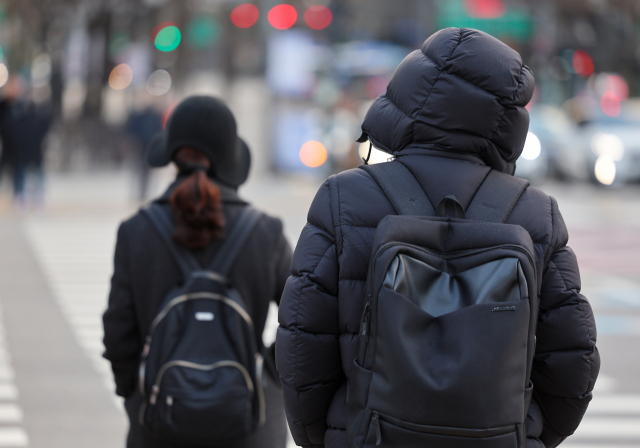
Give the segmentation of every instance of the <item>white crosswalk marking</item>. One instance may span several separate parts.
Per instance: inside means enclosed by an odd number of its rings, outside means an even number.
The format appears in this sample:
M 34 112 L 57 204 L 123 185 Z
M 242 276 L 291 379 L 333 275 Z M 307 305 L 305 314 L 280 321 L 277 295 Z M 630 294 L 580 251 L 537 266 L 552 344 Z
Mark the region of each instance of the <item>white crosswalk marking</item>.
M 0 447 L 28 447 L 29 441 L 27 434 L 22 428 L 16 427 L 0 427 Z
M 2 308 L 0 303 L 0 447 L 27 447 L 29 444 L 29 439 L 25 430 L 21 427 L 16 425 L 22 423 L 23 417 L 23 411 L 16 402 L 19 396 L 18 391 L 13 382 L 14 376 L 14 372 L 11 363 L 11 358 L 4 334 L 4 328 L 2 320 Z
M 102 342 L 103 332 L 101 316 L 106 307 L 109 289 L 109 279 L 113 269 L 112 262 L 118 224 L 121 218 L 115 217 L 104 217 L 100 219 L 82 220 L 66 217 L 64 218 L 30 219 L 26 224 L 26 235 L 65 317 L 73 330 L 76 340 L 91 360 L 94 368 L 103 379 L 105 385 L 112 393 L 115 388 L 109 363 L 101 357 L 104 347 Z M 277 311 L 272 305 L 265 333 L 265 341 L 269 343 L 274 340 L 277 326 Z M 122 408 L 121 400 L 114 396 L 114 402 L 118 408 Z M 293 441 L 289 440 L 288 447 L 295 447 Z M 2 443 L 0 433 L 0 448 Z
M 623 394 L 619 393 L 601 394 L 596 393 L 585 416 L 576 432 L 562 446 L 568 448 L 616 448 L 640 447 L 640 394 Z
M 112 262 L 119 219 L 115 217 L 103 217 L 88 220 L 68 216 L 64 218 L 32 219 L 27 222 L 26 229 L 27 236 L 44 272 L 52 291 L 73 331 L 78 344 L 82 347 L 106 386 L 111 391 L 115 390 L 109 363 L 102 356 L 104 349 L 102 341 L 103 331 L 101 316 L 106 308 L 109 289 L 109 281 L 112 270 Z M 114 404 L 121 410 L 121 400 L 114 396 Z
M 23 414 L 21 409 L 16 404 L 12 403 L 0 403 L 0 423 L 17 423 L 21 422 L 23 418 Z

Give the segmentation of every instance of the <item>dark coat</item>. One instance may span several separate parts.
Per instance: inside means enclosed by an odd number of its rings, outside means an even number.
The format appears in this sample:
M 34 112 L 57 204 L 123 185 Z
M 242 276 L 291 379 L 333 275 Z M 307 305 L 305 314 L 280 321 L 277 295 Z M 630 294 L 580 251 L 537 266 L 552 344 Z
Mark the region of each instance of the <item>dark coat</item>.
M 122 223 L 118 231 L 113 274 L 108 308 L 103 317 L 105 334 L 104 343 L 106 350 L 103 356 L 111 362 L 116 384 L 116 393 L 128 399 L 125 405 L 131 416 L 138 411 L 133 403 L 139 400 L 136 387 L 137 371 L 142 348 L 151 323 L 167 295 L 182 279 L 181 271 L 154 227 L 140 212 Z M 247 310 L 256 326 L 256 335 L 260 346 L 270 301 L 279 302 L 291 263 L 291 249 L 283 234 L 281 220 L 264 215 L 245 244 L 229 274 L 229 279 L 246 301 Z M 221 187 L 224 214 L 229 228 L 233 225 L 241 209 L 248 205 L 233 190 Z M 222 241 L 217 239 L 204 249 L 193 252 L 204 267 L 211 261 Z M 275 393 L 268 392 L 266 397 L 271 397 L 271 403 L 267 403 L 267 415 L 281 413 L 282 403 L 281 392 Z M 170 194 L 181 179 L 179 178 L 159 200 L 170 211 L 168 200 Z M 284 447 L 278 444 L 240 444 L 244 447 Z M 279 437 L 284 440 L 286 428 L 281 417 Z M 132 419 L 132 431 L 142 431 L 134 415 Z M 156 443 L 130 446 L 162 446 Z
M 528 126 L 528 116 L 524 107 L 531 97 L 533 77 L 515 52 L 488 35 L 471 30 L 446 29 L 428 39 L 422 48 L 408 56 L 396 71 L 386 93 L 373 102 L 362 128 L 371 141 L 393 154 L 412 171 L 434 205 L 452 193 L 466 209 L 491 167 L 512 174 L 515 160 L 521 153 Z M 357 336 L 365 299 L 365 284 L 373 238 L 379 221 L 396 211 L 371 176 L 358 168 L 330 177 L 318 191 L 294 254 L 292 274 L 287 283 L 280 307 L 276 359 L 283 386 L 288 421 L 296 443 L 303 446 L 346 448 L 346 386 L 357 351 Z M 533 371 L 534 397 L 528 416 L 528 447 L 554 447 L 575 431 L 587 407 L 599 368 L 594 317 L 587 299 L 580 294 L 580 279 L 576 257 L 567 245 L 568 233 L 555 200 L 531 186 L 525 190 L 506 223 L 524 226 L 534 242 L 537 270 L 541 273 L 539 318 Z
M 49 108 L 37 106 L 30 102 L 5 100 L 0 102 L 0 138 L 2 142 L 2 154 L 0 158 L 0 166 L 6 165 L 12 168 L 41 167 L 43 162 L 43 143 L 52 122 L 52 116 Z

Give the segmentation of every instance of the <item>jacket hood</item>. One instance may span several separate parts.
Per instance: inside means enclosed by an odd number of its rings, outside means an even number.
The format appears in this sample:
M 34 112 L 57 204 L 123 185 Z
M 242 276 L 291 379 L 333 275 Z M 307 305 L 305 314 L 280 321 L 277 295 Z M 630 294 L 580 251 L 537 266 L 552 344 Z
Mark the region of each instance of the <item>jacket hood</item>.
M 412 148 L 412 154 L 421 150 L 478 155 L 488 166 L 513 175 L 516 160 L 522 152 L 529 125 L 529 116 L 525 108 L 533 94 L 535 81 L 531 70 L 523 64 L 519 53 L 497 39 L 483 32 L 472 29 L 447 28 L 435 33 L 425 41 L 421 48 L 409 54 L 397 68 L 387 88 L 387 92 L 376 99 L 368 111 L 362 126 L 363 133 L 358 141 L 363 142 L 369 139 L 377 148 L 396 156 L 402 155 L 402 151 Z

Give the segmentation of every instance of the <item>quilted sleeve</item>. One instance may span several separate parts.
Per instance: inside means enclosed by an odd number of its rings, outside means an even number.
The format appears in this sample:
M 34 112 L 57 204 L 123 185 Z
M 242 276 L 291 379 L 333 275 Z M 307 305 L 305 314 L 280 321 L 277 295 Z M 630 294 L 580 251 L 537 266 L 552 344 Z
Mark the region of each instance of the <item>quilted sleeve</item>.
M 579 270 L 575 254 L 567 245 L 568 233 L 555 199 L 551 198 L 553 237 L 547 252 L 541 287 L 539 315 L 537 330 L 537 342 L 532 374 L 534 389 L 534 399 L 542 413 L 543 427 L 540 439 L 547 448 L 555 447 L 576 430 L 592 397 L 592 391 L 599 371 L 600 361 L 596 343 L 596 328 L 593 312 L 587 299 L 580 293 L 581 287 Z
M 286 414 L 294 441 L 301 446 L 324 446 L 324 436 L 327 428 L 326 417 L 331 400 L 339 385 L 345 381 L 340 359 L 338 312 L 338 262 L 334 221 L 337 211 L 332 208 L 330 179 L 319 190 L 309 211 L 308 222 L 304 228 L 294 253 L 291 270 L 292 274 L 287 281 L 280 305 L 276 349 L 276 360 L 283 387 Z
M 124 230 L 124 225 L 120 225 L 118 232 L 114 261 L 114 273 L 111 280 L 111 287 L 109 298 L 108 307 L 103 316 L 104 334 L 104 344 L 106 349 L 103 356 L 111 362 L 113 372 L 116 385 L 116 394 L 126 398 L 132 393 L 135 387 L 136 372 L 138 365 L 138 358 L 141 351 L 139 332 L 132 294 L 128 261 L 128 248 L 126 234 Z

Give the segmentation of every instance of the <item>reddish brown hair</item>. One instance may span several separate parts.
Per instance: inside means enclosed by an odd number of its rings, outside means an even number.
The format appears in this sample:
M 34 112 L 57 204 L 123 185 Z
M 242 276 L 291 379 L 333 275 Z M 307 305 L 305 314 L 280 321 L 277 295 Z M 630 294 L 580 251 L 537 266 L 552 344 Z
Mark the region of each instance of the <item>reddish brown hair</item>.
M 212 240 L 223 237 L 225 222 L 219 188 L 206 174 L 203 170 L 197 170 L 192 174 L 175 189 L 170 198 L 170 202 L 174 211 L 176 222 L 176 227 L 173 238 L 178 243 L 191 249 L 198 249 L 206 247 Z

